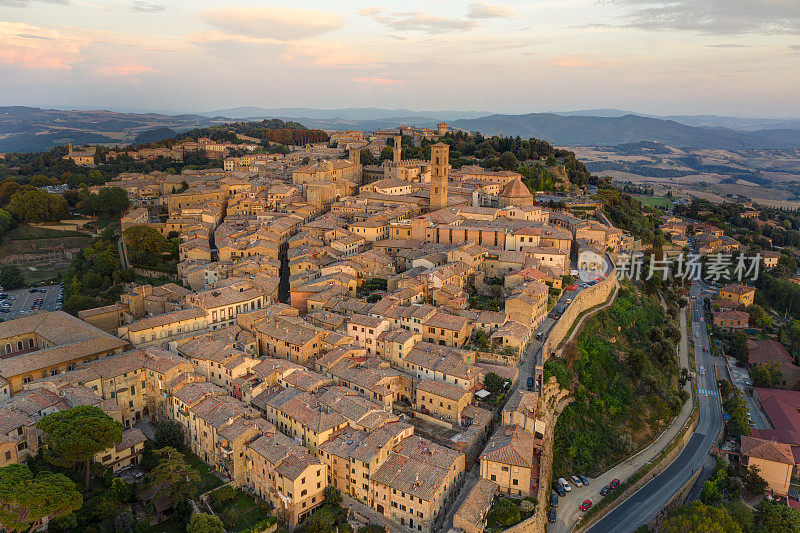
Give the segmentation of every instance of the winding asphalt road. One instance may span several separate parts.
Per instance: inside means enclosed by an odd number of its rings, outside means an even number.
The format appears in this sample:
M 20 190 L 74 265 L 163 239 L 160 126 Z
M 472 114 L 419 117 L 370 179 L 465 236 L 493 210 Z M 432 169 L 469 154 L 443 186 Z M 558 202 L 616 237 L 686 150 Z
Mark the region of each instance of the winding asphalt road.
M 693 335 L 699 406 L 699 419 L 697 427 L 681 454 L 659 475 L 591 527 L 589 531 L 593 533 L 620 532 L 632 532 L 653 518 L 691 477 L 694 470 L 698 469 L 704 464 L 713 444 L 723 425 L 720 400 L 717 390 L 716 378 L 714 372 L 714 364 L 724 365 L 722 358 L 715 358 L 702 350 L 710 346 L 705 323 L 701 292 L 707 288 L 702 282 L 694 282 L 691 291 L 691 327 Z

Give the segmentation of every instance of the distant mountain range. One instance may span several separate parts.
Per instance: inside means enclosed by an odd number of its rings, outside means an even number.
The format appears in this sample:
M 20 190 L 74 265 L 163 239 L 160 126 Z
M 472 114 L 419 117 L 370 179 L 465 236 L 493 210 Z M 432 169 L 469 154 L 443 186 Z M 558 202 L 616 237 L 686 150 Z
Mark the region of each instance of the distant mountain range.
M 720 127 L 690 126 L 676 121 L 629 114 L 616 117 L 590 116 L 567 116 L 550 113 L 534 113 L 523 115 L 492 115 L 475 119 L 462 119 L 451 122 L 451 126 L 470 131 L 479 131 L 488 135 L 502 134 L 514 136 L 542 138 L 555 145 L 574 146 L 607 146 L 640 141 L 656 141 L 676 147 L 729 149 L 783 149 L 800 148 L 800 129 L 763 129 L 755 131 L 742 131 Z
M 303 108 L 265 108 L 249 106 L 233 108 L 202 113 L 198 114 L 209 117 L 226 117 L 239 119 L 252 118 L 305 118 L 319 120 L 368 121 L 386 119 L 394 119 L 398 117 L 432 120 L 454 120 L 464 118 L 476 118 L 488 115 L 491 112 L 471 111 L 413 111 L 406 109 L 360 108 L 325 109 Z
M 174 116 L 151 113 L 140 114 L 103 111 L 77 111 L 44 109 L 18 106 L 0 107 L 0 152 L 29 152 L 42 151 L 71 142 L 75 144 L 89 143 L 108 144 L 127 144 L 136 141 L 137 136 L 153 130 L 158 130 L 165 134 L 180 132 L 214 123 L 213 119 L 198 115 L 180 115 Z
M 800 148 L 800 119 L 739 118 L 710 115 L 695 115 L 664 117 L 648 116 L 615 109 L 600 109 L 554 113 L 500 114 L 466 111 L 413 111 L 406 109 L 357 108 L 334 109 L 241 107 L 194 114 L 172 115 L 153 113 L 119 113 L 107 111 L 63 111 L 16 106 L 0 108 L 0 152 L 41 151 L 69 142 L 80 143 L 123 144 L 156 141 L 193 128 L 235 121 L 259 121 L 265 118 L 278 118 L 297 121 L 311 128 L 372 131 L 404 124 L 413 126 L 434 128 L 437 122 L 446 121 L 454 128 L 491 135 L 498 134 L 540 138 L 559 146 L 608 146 L 641 141 L 657 141 L 676 147 L 703 149 L 785 149 Z

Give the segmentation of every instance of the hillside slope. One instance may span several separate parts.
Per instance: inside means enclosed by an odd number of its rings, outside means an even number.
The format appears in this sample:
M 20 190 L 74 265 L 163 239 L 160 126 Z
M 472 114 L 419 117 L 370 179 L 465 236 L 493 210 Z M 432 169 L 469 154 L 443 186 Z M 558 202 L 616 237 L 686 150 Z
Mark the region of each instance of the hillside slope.
M 503 115 L 497 114 L 475 119 L 464 119 L 453 121 L 452 126 L 471 131 L 479 131 L 488 135 L 498 134 L 528 137 L 546 138 L 556 145 L 594 146 L 607 146 L 642 141 L 657 141 L 673 146 L 681 147 L 735 149 L 783 149 L 800 147 L 800 130 L 761 130 L 753 132 L 741 132 L 727 129 L 689 126 L 670 120 L 632 115 L 617 117 L 585 116 L 564 116 L 551 113 L 534 113 L 523 115 Z

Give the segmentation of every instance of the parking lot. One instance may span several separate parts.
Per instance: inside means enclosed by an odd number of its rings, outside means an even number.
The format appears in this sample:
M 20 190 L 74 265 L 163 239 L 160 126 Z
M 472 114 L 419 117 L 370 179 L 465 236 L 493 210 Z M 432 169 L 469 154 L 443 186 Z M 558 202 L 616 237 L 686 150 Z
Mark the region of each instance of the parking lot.
M 62 308 L 58 301 L 59 297 L 60 286 L 56 284 L 36 288 L 36 292 L 32 292 L 30 288 L 7 291 L 1 293 L 9 295 L 0 301 L 0 319 L 6 320 L 26 315 L 34 311 L 34 304 L 37 298 L 42 298 L 41 310 L 53 311 Z
M 734 358 L 728 356 L 728 360 L 735 386 L 741 390 L 746 400 L 749 414 L 751 427 L 762 429 L 767 429 L 771 427 L 762 411 L 761 411 L 753 397 L 747 393 L 753 387 L 746 369 L 736 366 L 736 362 Z
M 578 486 L 571 477 L 567 480 L 572 489 L 563 496 L 558 496 L 558 506 L 555 510 L 555 522 L 550 523 L 547 531 L 570 531 L 589 509 L 603 499 L 601 492 L 612 480 L 607 475 L 601 479 L 589 479 L 590 485 Z M 591 502 L 588 506 L 581 506 L 587 499 Z M 557 492 L 551 489 L 551 497 Z

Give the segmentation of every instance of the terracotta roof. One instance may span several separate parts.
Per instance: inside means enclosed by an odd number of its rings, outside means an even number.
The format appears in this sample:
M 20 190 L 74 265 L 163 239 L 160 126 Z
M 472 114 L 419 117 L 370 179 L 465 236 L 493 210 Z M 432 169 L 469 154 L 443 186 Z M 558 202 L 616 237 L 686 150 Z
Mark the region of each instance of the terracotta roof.
M 431 380 L 423 379 L 416 386 L 417 391 L 425 392 L 437 396 L 446 398 L 453 401 L 459 401 L 466 395 L 470 395 L 470 391 L 461 388 L 447 383 Z
M 782 344 L 772 339 L 747 339 L 748 355 L 748 362 L 752 364 L 768 362 L 792 362 L 793 358 Z
M 740 284 L 732 284 L 720 288 L 720 292 L 724 291 L 735 294 L 740 295 L 746 294 L 755 291 L 756 288 Z
M 434 495 L 443 489 L 444 484 L 449 472 L 459 460 L 463 461 L 464 454 L 426 440 L 414 434 L 394 446 L 393 451 L 371 478 L 375 482 L 430 502 Z
M 509 198 L 532 198 L 533 196 L 528 188 L 523 183 L 520 178 L 516 178 L 505 185 L 505 186 L 499 196 Z
M 177 324 L 181 322 L 200 318 L 205 316 L 205 311 L 197 307 L 174 311 L 146 318 L 131 323 L 128 327 L 129 332 L 133 333 L 171 324 Z
M 741 438 L 741 453 L 745 456 L 762 459 L 769 461 L 793 465 L 795 462 L 791 447 L 789 444 L 771 441 L 744 435 Z
M 534 436 L 520 426 L 512 425 L 499 427 L 489 441 L 481 454 L 481 459 L 520 467 L 531 468 L 533 464 L 534 444 Z
M 493 501 L 499 490 L 499 486 L 496 482 L 480 477 L 456 513 L 459 517 L 467 522 L 476 526 L 481 530 L 488 511 L 491 507 Z

